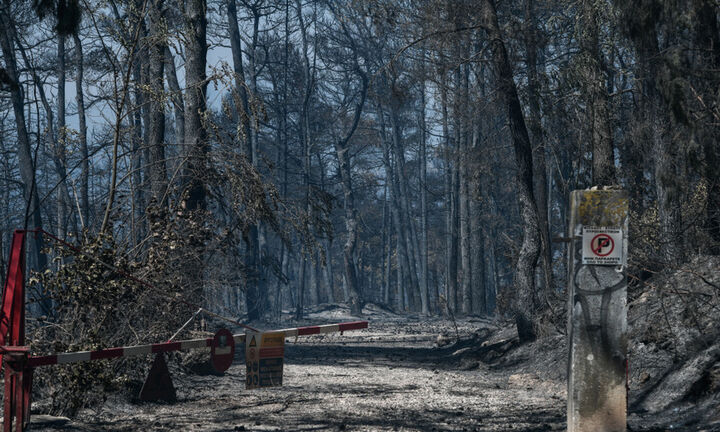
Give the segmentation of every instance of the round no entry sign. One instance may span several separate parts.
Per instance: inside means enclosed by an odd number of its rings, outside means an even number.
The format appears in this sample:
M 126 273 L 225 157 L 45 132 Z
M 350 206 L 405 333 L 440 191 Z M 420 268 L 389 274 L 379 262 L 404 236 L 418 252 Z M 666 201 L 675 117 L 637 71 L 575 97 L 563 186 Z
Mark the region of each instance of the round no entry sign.
M 228 329 L 223 328 L 218 330 L 213 339 L 211 349 L 211 363 L 214 369 L 219 373 L 226 371 L 232 363 L 235 352 L 235 345 L 233 335 Z

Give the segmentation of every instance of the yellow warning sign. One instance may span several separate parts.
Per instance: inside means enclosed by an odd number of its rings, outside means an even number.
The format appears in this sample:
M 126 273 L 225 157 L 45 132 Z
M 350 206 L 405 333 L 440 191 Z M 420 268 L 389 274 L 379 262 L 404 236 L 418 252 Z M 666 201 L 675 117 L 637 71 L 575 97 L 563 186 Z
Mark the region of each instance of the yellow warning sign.
M 261 348 L 271 347 L 284 346 L 285 335 L 284 332 L 275 332 L 273 333 L 269 332 L 262 335 L 262 343 Z
M 284 355 L 284 348 L 285 336 L 284 332 L 278 332 L 256 333 L 247 331 L 246 336 L 246 389 L 251 389 L 265 387 L 282 386 Z M 259 350 L 257 347 L 256 338 L 260 338 L 260 345 Z

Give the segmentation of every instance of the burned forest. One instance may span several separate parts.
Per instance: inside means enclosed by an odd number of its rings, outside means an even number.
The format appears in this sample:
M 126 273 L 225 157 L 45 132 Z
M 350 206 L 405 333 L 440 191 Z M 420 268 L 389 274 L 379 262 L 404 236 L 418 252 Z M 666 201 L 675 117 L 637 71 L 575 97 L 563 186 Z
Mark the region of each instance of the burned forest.
M 720 431 L 720 4 L 715 0 L 417 0 L 0 0 L 0 331 L 3 385 L 3 431 L 567 431 L 571 432 Z

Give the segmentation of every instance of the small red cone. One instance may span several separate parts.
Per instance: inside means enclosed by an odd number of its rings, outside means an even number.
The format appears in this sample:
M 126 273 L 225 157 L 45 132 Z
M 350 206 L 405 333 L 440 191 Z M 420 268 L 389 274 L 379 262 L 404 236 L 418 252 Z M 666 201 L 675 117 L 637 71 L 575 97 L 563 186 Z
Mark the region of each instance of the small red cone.
M 140 392 L 139 397 L 140 401 L 159 401 L 174 402 L 177 400 L 176 393 L 163 353 L 158 353 L 155 358 L 147 377 Z

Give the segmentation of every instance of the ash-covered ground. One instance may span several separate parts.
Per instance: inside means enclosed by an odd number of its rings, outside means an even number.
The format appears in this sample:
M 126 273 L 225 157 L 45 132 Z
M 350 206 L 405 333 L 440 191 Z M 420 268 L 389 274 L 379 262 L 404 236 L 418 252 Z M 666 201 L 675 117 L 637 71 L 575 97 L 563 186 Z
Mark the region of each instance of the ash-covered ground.
M 533 343 L 519 346 L 512 323 L 498 319 L 466 318 L 457 321 L 396 314 L 373 305 L 367 305 L 362 318 L 370 321 L 370 329 L 329 335 L 305 337 L 286 341 L 284 387 L 245 391 L 245 368 L 241 348 L 232 367 L 223 376 L 201 375 L 186 372 L 174 358 L 169 362 L 179 400 L 176 404 L 134 402 L 128 394 L 112 394 L 102 405 L 85 409 L 73 420 L 60 421 L 36 416 L 32 430 L 49 431 L 524 431 L 565 430 L 567 345 L 564 334 L 549 335 Z M 720 314 L 717 304 L 720 282 L 717 259 L 699 259 L 674 274 L 657 276 L 646 283 L 643 290 L 630 298 L 629 319 L 630 394 L 628 428 L 633 431 L 720 431 L 720 344 L 717 337 Z M 290 321 L 260 325 L 265 329 L 356 320 L 344 306 L 326 305 L 314 309 L 303 323 Z M 36 401 L 32 412 L 42 414 L 49 401 Z
M 456 342 L 455 326 L 449 321 L 396 315 L 371 305 L 364 310 L 371 326 L 367 330 L 300 338 L 287 342 L 283 387 L 245 391 L 245 367 L 241 355 L 223 376 L 183 374 L 170 362 L 179 401 L 174 404 L 129 402 L 123 395 L 112 396 L 102 407 L 84 410 L 78 417 L 63 425 L 37 425 L 32 430 L 107 431 L 234 431 L 238 430 L 281 431 L 352 430 L 356 431 L 407 430 L 468 430 L 489 431 L 512 430 L 539 431 L 564 429 L 565 390 L 563 378 L 564 356 L 562 349 L 546 352 L 559 358 L 552 360 L 553 379 L 528 371 L 526 354 L 502 355 L 515 346 L 512 332 L 505 331 L 492 321 L 483 319 L 464 319 L 457 322 L 460 341 Z M 316 324 L 353 320 L 344 307 L 333 306 L 322 312 L 308 315 L 308 321 Z M 483 362 L 485 358 L 497 357 L 495 361 Z

